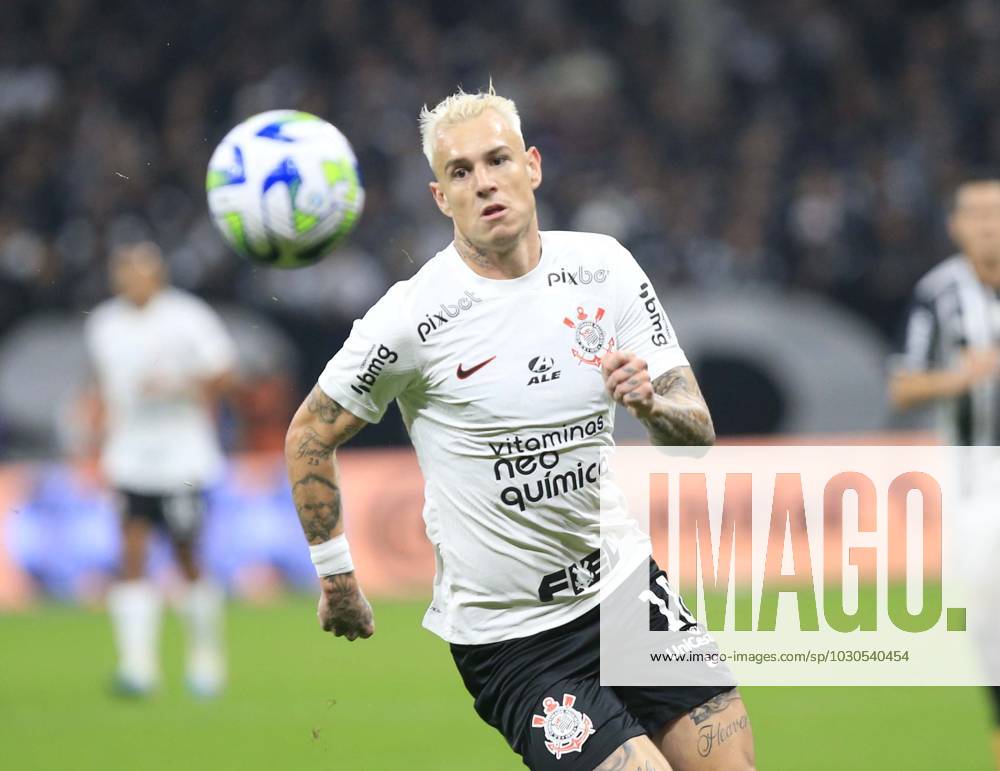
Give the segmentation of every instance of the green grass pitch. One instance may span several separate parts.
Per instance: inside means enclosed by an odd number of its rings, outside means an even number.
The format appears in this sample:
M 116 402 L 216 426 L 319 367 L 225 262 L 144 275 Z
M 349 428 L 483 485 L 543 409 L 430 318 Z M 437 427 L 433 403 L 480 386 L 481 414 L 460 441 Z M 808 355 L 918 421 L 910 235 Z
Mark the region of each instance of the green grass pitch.
M 113 665 L 110 630 L 104 614 L 49 605 L 28 613 L 0 616 L 0 768 L 14 771 L 159 769 L 302 771 L 317 769 L 501 771 L 523 767 L 493 730 L 480 722 L 452 664 L 446 645 L 419 627 L 424 603 L 376 603 L 376 637 L 351 644 L 319 632 L 312 598 L 294 597 L 267 608 L 231 605 L 228 616 L 231 686 L 223 697 L 203 703 L 189 697 L 182 685 L 182 630 L 172 615 L 167 618 L 163 647 L 165 678 L 161 692 L 146 702 L 120 702 L 103 690 Z M 935 688 L 745 688 L 744 692 L 756 733 L 758 767 L 768 771 L 842 769 L 960 769 L 967 771 L 990 770 L 988 703 L 983 689 Z

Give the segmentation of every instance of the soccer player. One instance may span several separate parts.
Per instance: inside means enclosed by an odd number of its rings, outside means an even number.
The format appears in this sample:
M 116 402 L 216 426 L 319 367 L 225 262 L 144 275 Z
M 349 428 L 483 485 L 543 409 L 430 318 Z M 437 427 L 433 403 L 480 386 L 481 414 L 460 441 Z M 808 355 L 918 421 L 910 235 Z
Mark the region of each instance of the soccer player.
M 950 235 L 961 251 L 936 266 L 917 283 L 906 324 L 902 346 L 894 358 L 889 387 L 891 401 L 899 410 L 931 402 L 936 405 L 939 431 L 946 445 L 1000 445 L 1000 383 L 998 379 L 1000 332 L 1000 178 L 982 178 L 965 182 L 955 192 L 949 223 Z M 991 616 L 992 626 L 971 629 L 992 678 L 1000 677 L 1000 623 L 996 620 L 1000 607 Z M 967 571 L 980 585 L 980 601 L 995 594 L 997 579 L 993 550 L 985 560 L 974 559 L 971 554 L 962 556 Z M 970 540 L 1000 545 L 1000 532 L 992 508 L 989 516 L 975 519 L 976 532 L 969 535 Z M 993 742 L 996 765 L 1000 770 L 1000 687 L 991 687 L 997 722 Z M 968 519 L 974 512 L 964 512 Z
M 159 680 L 158 643 L 162 598 L 145 576 L 146 551 L 154 527 L 167 531 L 186 586 L 181 609 L 188 628 L 187 678 L 189 687 L 198 695 L 212 696 L 224 685 L 224 668 L 221 637 L 222 591 L 199 568 L 196 551 L 204 490 L 220 472 L 223 461 L 212 411 L 214 399 L 234 384 L 235 346 L 218 316 L 204 301 L 168 285 L 165 264 L 155 243 L 143 242 L 117 248 L 109 263 L 116 296 L 100 304 L 88 317 L 86 340 L 102 403 L 103 426 L 102 471 L 117 493 L 122 516 L 123 548 L 120 579 L 109 592 L 108 603 L 118 654 L 116 689 L 124 695 L 147 695 Z
M 454 659 L 479 713 L 533 769 L 748 769 L 754 765 L 750 726 L 740 695 L 731 687 L 620 689 L 599 686 L 599 590 L 614 587 L 637 567 L 649 571 L 649 540 L 622 536 L 616 565 L 600 564 L 599 450 L 611 446 L 615 402 L 644 422 L 655 444 L 711 445 L 715 436 L 708 409 L 655 291 L 632 255 L 610 236 L 569 232 L 539 232 L 534 192 L 542 182 L 541 154 L 523 142 L 516 105 L 491 89 L 485 94 L 456 93 L 420 116 L 423 150 L 435 175 L 430 190 L 440 211 L 454 222 L 454 240 L 410 279 L 397 284 L 360 320 L 295 415 L 285 442 L 294 500 L 321 581 L 318 617 L 323 629 L 353 641 L 374 633 L 373 614 L 356 577 L 343 529 L 336 450 L 367 423 L 379 421 L 392 398 L 397 400 L 424 474 L 426 533 L 435 550 L 437 574 L 424 625 L 450 643 Z M 709 724 L 733 728 L 726 741 L 699 753 L 698 739 Z

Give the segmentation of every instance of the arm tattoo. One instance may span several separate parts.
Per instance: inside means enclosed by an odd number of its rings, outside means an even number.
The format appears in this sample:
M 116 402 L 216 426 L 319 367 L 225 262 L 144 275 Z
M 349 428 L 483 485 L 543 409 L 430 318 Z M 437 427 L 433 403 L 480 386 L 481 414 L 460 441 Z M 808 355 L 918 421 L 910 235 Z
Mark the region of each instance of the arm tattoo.
M 711 418 L 697 384 L 689 367 L 684 366 L 674 368 L 655 379 L 652 384 L 655 393 L 661 397 L 661 408 L 654 411 L 651 416 L 643 421 L 649 431 L 652 442 L 657 445 L 710 445 L 714 443 L 715 433 Z
M 318 387 L 314 387 L 310 393 L 307 400 L 307 407 L 310 413 L 317 416 L 320 421 L 327 424 L 333 424 L 344 410 L 339 404 L 328 396 Z
M 749 717 L 745 714 L 731 715 L 732 719 L 724 722 L 715 722 L 711 719 L 720 715 L 732 704 L 740 700 L 738 691 L 734 689 L 716 696 L 690 711 L 688 715 L 694 724 L 698 727 L 697 750 L 700 757 L 708 757 L 715 748 L 734 738 L 749 727 Z
M 628 740 L 600 764 L 594 771 L 660 771 L 664 766 L 639 755 L 647 753 L 637 753 L 633 740 Z M 649 751 L 657 752 L 651 745 Z
M 731 740 L 736 739 L 743 731 L 749 727 L 749 718 L 745 713 L 736 719 L 731 720 L 724 724 L 711 722 L 704 724 L 699 730 L 697 742 L 697 751 L 701 757 L 708 757 L 715 748 L 720 746 Z
M 595 768 L 595 771 L 631 771 L 632 767 L 630 763 L 633 757 L 633 751 L 631 740 L 622 745 L 603 762 Z
M 318 474 L 309 473 L 294 483 L 292 487 L 293 499 L 305 534 L 309 543 L 315 545 L 330 539 L 332 531 L 339 523 L 341 516 L 341 498 L 338 486 L 325 477 Z
M 304 430 L 305 435 L 300 442 L 294 457 L 300 460 L 304 459 L 310 466 L 319 466 L 325 460 L 329 460 L 333 455 L 336 449 L 336 444 L 324 442 L 313 428 L 308 427 Z

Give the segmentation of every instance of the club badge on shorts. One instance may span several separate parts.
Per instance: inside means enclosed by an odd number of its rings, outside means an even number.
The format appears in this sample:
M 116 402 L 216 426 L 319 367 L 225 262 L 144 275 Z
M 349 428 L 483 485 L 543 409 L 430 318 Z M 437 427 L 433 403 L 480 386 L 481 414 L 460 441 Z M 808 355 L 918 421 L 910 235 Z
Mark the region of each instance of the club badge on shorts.
M 554 698 L 546 697 L 542 703 L 544 715 L 533 715 L 531 723 L 533 728 L 543 728 L 545 736 L 545 747 L 559 760 L 563 754 L 581 751 L 582 746 L 595 731 L 590 717 L 573 707 L 577 697 L 571 694 L 564 694 L 561 706 Z

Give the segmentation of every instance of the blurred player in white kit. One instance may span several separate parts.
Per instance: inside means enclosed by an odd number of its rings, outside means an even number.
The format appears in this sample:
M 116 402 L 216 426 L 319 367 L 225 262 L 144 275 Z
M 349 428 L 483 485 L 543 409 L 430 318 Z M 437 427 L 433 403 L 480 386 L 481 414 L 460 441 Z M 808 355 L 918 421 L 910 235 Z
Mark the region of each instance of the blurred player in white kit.
M 224 686 L 225 672 L 221 630 L 224 593 L 199 568 L 196 549 L 205 491 L 221 471 L 223 460 L 213 414 L 213 401 L 234 384 L 235 347 L 220 318 L 204 301 L 169 285 L 165 265 L 158 247 L 149 241 L 122 246 L 111 255 L 110 274 L 116 296 L 98 305 L 87 320 L 86 341 L 99 391 L 102 441 L 101 466 L 108 483 L 115 490 L 121 515 L 123 548 L 120 577 L 109 593 L 108 603 L 118 655 L 116 691 L 123 695 L 148 695 L 159 682 L 159 632 L 163 599 L 145 574 L 149 538 L 158 527 L 168 533 L 185 585 L 180 608 L 188 629 L 187 681 L 191 691 L 200 696 L 213 696 Z

